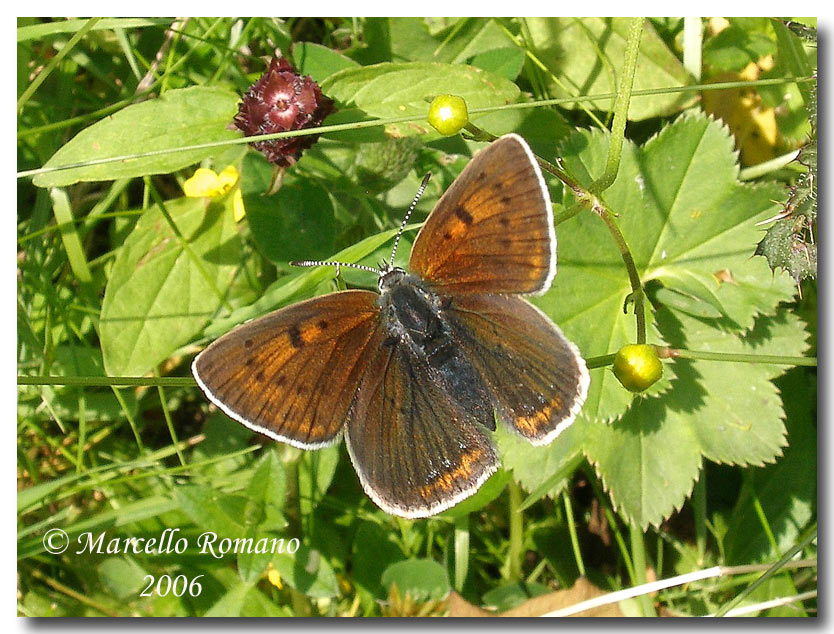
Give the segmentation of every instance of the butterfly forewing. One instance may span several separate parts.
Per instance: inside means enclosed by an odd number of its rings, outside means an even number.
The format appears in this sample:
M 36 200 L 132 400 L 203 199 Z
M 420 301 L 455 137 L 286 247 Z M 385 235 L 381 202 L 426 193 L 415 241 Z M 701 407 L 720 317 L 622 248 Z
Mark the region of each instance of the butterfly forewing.
M 479 372 L 492 393 L 496 408 L 505 422 L 535 445 L 548 444 L 573 421 L 586 397 L 589 379 L 587 368 L 575 347 L 545 315 L 524 299 L 512 296 L 470 295 L 453 297 L 449 310 L 457 341 L 467 353 L 467 357 Z
M 497 462 L 495 451 L 486 435 L 470 415 L 456 407 L 445 392 L 429 379 L 428 368 L 401 346 L 388 344 L 381 348 L 370 364 L 361 385 L 347 424 L 346 440 L 350 455 L 366 493 L 385 511 L 406 517 L 424 517 L 438 513 L 474 493 L 496 468 Z
M 370 353 L 380 342 L 374 338 L 378 329 L 379 315 L 374 303 L 378 295 L 367 291 L 352 290 L 314 298 L 277 311 L 240 327 L 214 342 L 194 359 L 193 370 L 196 379 L 211 400 L 230 416 L 252 429 L 302 448 L 314 448 L 330 444 L 338 438 Z
M 548 290 L 556 268 L 556 243 L 549 195 L 539 167 L 525 142 L 517 135 L 507 135 L 494 142 L 476 155 L 445 193 L 429 216 L 414 243 L 410 259 L 410 271 L 432 282 L 444 293 L 538 293 Z

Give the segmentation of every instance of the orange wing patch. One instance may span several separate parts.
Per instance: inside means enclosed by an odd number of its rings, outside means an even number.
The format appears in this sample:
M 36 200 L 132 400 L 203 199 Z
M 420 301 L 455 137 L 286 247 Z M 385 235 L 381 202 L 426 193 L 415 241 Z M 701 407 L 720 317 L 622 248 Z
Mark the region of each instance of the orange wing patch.
M 460 465 L 446 473 L 441 473 L 431 484 L 423 485 L 419 490 L 419 495 L 425 499 L 429 499 L 433 497 L 437 489 L 441 489 L 445 492 L 449 492 L 457 482 L 462 481 L 469 482 L 473 472 L 473 468 L 485 454 L 484 449 L 476 447 L 472 450 L 461 455 Z
M 517 417 L 514 422 L 514 425 L 523 435 L 532 437 L 537 436 L 545 426 L 549 424 L 554 410 L 561 411 L 562 405 L 562 400 L 560 396 L 556 395 L 545 407 L 531 415 Z

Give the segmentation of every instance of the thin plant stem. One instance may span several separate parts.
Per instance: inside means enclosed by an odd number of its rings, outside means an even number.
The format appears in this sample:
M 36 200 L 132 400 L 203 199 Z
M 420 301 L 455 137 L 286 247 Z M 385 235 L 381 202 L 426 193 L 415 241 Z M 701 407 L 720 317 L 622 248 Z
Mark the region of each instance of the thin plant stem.
M 640 527 L 632 523 L 630 523 L 629 528 L 634 575 L 634 581 L 636 585 L 643 585 L 647 583 L 647 578 L 646 574 L 647 566 L 645 551 L 644 533 Z M 643 616 L 655 616 L 655 611 L 650 596 L 646 594 L 639 596 L 639 604 Z
M 624 140 L 628 112 L 638 56 L 640 39 L 643 27 L 643 17 L 632 18 L 628 35 L 622 73 L 622 77 L 614 106 L 614 114 L 609 141 L 609 146 L 605 169 L 602 175 L 588 189 L 595 194 L 600 194 L 612 185 L 618 173 Z
M 745 574 L 770 569 L 770 564 L 751 564 L 738 566 L 717 566 L 680 575 L 613 592 L 574 604 L 543 615 L 545 617 L 562 617 L 580 613 L 595 608 L 667 589 L 713 578 Z M 812 567 L 817 565 L 816 559 L 788 562 L 782 567 L 789 568 L 799 568 Z
M 191 377 L 140 377 L 84 376 L 64 376 L 44 375 L 34 376 L 18 375 L 17 380 L 17 385 L 52 385 L 90 387 L 151 387 L 155 386 L 176 387 L 196 387 L 196 381 Z
M 469 515 L 465 514 L 455 518 L 454 526 L 454 587 L 457 592 L 461 593 L 468 573 L 469 562 L 470 540 Z
M 32 576 L 41 581 L 56 591 L 61 593 L 110 617 L 117 617 L 124 616 L 116 611 L 111 609 L 81 593 L 45 575 L 36 568 L 27 566 L 29 572 Z
M 730 601 L 723 605 L 715 614 L 716 617 L 724 616 L 739 604 L 757 588 L 780 570 L 798 553 L 817 538 L 816 524 L 808 530 L 808 534 L 798 543 L 786 552 L 784 556 L 777 562 L 771 566 L 758 578 L 746 588 Z
M 693 488 L 692 499 L 694 518 L 697 559 L 697 563 L 699 566 L 703 565 L 706 551 L 707 532 L 706 519 L 706 471 L 702 469 L 700 475 Z
M 22 93 L 17 102 L 17 110 L 19 114 L 33 94 L 57 66 L 74 48 L 78 43 L 102 18 L 100 17 L 92 17 L 74 34 L 63 48 L 54 56 L 40 73 L 36 76 L 28 87 Z
M 522 579 L 523 537 L 523 514 L 519 509 L 522 496 L 520 487 L 515 481 L 511 479 L 508 486 L 509 492 L 509 534 L 508 571 L 509 578 L 516 581 Z
M 777 355 L 769 355 L 726 353 L 680 349 L 661 346 L 656 346 L 659 358 L 678 358 L 711 361 L 737 362 L 816 367 L 818 362 L 816 357 L 804 357 Z
M 568 491 L 564 491 L 562 495 L 563 502 L 568 525 L 568 529 L 575 560 L 580 576 L 584 577 L 586 574 L 584 563 L 579 544 L 572 504 Z
M 683 67 L 694 77 L 696 81 L 700 81 L 702 66 L 702 53 L 703 35 L 702 18 L 698 17 L 684 17 L 683 40 Z
M 168 407 L 164 389 L 164 387 L 160 385 L 157 386 L 160 402 L 160 403 L 170 436 L 180 462 L 184 467 L 187 463 L 181 449 L 179 442 Z
M 144 453 L 145 449 L 135 421 L 133 416 L 130 412 L 119 388 L 115 386 L 111 386 L 113 393 L 121 408 L 123 413 L 129 424 L 135 438 L 140 455 Z
M 24 178 L 46 173 L 115 162 L 123 162 L 135 159 L 201 149 L 218 148 L 267 140 L 282 139 L 310 135 L 322 135 L 332 132 L 362 129 L 424 120 L 424 115 L 410 115 L 404 116 L 337 124 L 276 133 L 229 139 L 205 143 L 85 161 L 78 163 L 18 171 L 17 178 Z M 695 91 L 743 87 L 758 87 L 815 81 L 815 76 L 744 81 L 653 89 L 632 90 L 632 97 Z M 469 109 L 470 115 L 509 110 L 522 109 L 589 101 L 616 97 L 616 93 L 605 93 L 596 95 L 571 97 Z M 18 137 L 62 128 L 57 123 L 19 132 Z M 108 107 L 96 112 L 103 117 L 135 101 L 135 99 L 123 100 L 118 107 Z M 84 117 L 75 117 L 70 125 L 87 119 Z

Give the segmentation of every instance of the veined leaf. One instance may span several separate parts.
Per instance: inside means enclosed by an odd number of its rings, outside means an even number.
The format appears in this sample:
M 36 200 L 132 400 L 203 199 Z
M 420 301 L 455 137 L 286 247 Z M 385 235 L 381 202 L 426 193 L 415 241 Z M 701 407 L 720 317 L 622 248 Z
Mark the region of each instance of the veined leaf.
M 77 167 L 35 175 L 33 183 L 41 187 L 57 187 L 70 185 L 80 181 L 102 181 L 172 172 L 195 163 L 218 152 L 218 147 L 179 151 L 182 147 L 236 138 L 240 134 L 226 128 L 234 117 L 239 96 L 222 88 L 197 86 L 169 91 L 159 98 L 128 106 L 83 130 L 56 152 L 43 167 L 53 167 L 79 164 L 84 162 L 154 151 L 172 151 L 146 157 Z
M 180 198 L 166 203 L 166 208 L 192 253 L 188 252 L 157 206 L 145 212 L 119 251 L 106 288 L 101 312 L 100 333 L 105 369 L 110 376 L 143 376 L 181 346 L 192 341 L 221 305 L 222 298 L 240 261 L 240 245 L 232 212 L 232 195 L 208 205 L 202 198 Z
M 684 116 L 641 147 L 625 143 L 617 179 L 603 195 L 629 246 L 644 284 L 653 279 L 702 301 L 706 309 L 720 307 L 737 331 L 751 327 L 757 313 L 772 311 L 777 302 L 788 300 L 795 290 L 787 275 L 775 277 L 751 256 L 761 233 L 754 223 L 773 214 L 780 188 L 773 186 L 753 186 L 737 182 L 738 167 L 731 138 L 723 126 L 705 116 Z M 632 290 L 621 257 L 604 223 L 594 214 L 583 212 L 558 226 L 558 269 L 551 292 L 534 300 L 579 347 L 586 358 L 612 353 L 635 340 L 634 314 L 623 314 L 623 302 Z M 587 186 L 603 172 L 607 155 L 608 139 L 603 133 L 581 131 L 568 138 L 559 151 L 567 170 Z M 610 420 L 624 413 L 632 399 L 608 369 L 592 371 L 589 395 L 581 415 L 590 420 Z M 649 318 L 649 343 L 662 343 L 662 339 Z M 647 304 L 647 318 L 651 316 L 651 305 Z M 757 296 L 752 304 L 745 298 Z
M 550 73 L 543 76 L 553 97 L 561 97 L 613 93 L 619 90 L 619 73 L 624 56 L 631 18 L 617 17 L 601 18 L 525 18 L 537 57 L 546 65 Z M 689 74 L 648 22 L 644 22 L 633 86 L 634 90 L 675 87 L 692 83 Z M 629 109 L 629 120 L 641 120 L 678 111 L 693 101 L 693 95 L 684 93 L 633 97 Z M 601 99 L 589 104 L 590 108 L 607 111 L 613 107 L 613 99 Z M 569 103 L 565 107 L 576 108 L 580 105 Z
M 448 93 L 464 97 L 469 109 L 509 104 L 516 102 L 521 92 L 516 85 L 502 76 L 470 66 L 426 62 L 385 63 L 358 68 L 350 68 L 331 75 L 321 83 L 322 92 L 346 105 L 356 106 L 371 116 L 380 118 L 414 116 L 417 121 L 407 124 L 396 124 L 396 129 L 401 135 L 437 133 L 424 120 L 428 113 L 429 101 L 435 96 Z M 472 116 L 472 121 L 478 121 L 478 116 Z
M 778 459 L 787 443 L 780 394 L 771 379 L 784 371 L 784 367 L 763 364 L 678 360 L 677 378 L 670 391 L 655 399 L 640 398 L 621 419 L 611 424 L 598 422 L 588 423 L 584 451 L 603 480 L 615 506 L 627 518 L 643 527 L 658 525 L 684 503 L 698 477 L 702 457 L 721 463 L 762 466 Z M 679 324 L 673 325 L 670 313 L 664 313 L 664 328 L 684 331 L 688 348 L 695 350 L 761 354 L 801 355 L 806 349 L 806 334 L 798 317 L 783 310 L 774 317 L 761 316 L 752 331 L 737 335 L 680 312 L 674 313 Z

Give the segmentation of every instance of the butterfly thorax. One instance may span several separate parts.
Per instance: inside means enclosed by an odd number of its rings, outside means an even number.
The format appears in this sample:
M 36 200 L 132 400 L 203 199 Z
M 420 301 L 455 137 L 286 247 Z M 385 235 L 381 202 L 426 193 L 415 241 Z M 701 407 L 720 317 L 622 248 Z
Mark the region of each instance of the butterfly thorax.
M 381 276 L 379 285 L 381 294 L 377 301 L 389 339 L 409 346 L 419 355 L 430 355 L 436 353 L 438 346 L 442 347 L 448 338 L 449 330 L 443 315 L 441 297 L 416 276 L 408 274 L 402 269 L 395 267 Z

